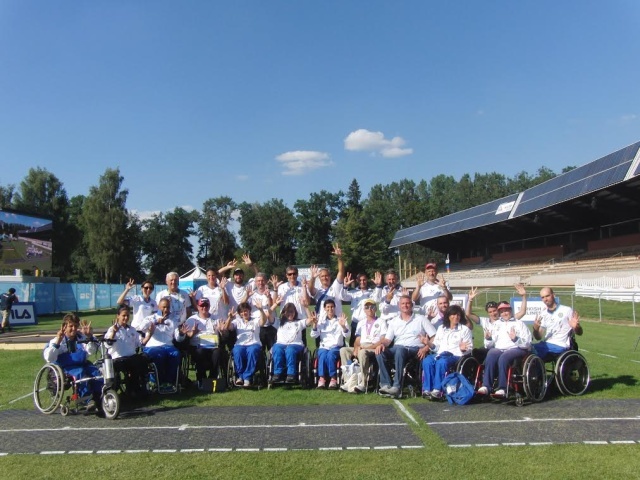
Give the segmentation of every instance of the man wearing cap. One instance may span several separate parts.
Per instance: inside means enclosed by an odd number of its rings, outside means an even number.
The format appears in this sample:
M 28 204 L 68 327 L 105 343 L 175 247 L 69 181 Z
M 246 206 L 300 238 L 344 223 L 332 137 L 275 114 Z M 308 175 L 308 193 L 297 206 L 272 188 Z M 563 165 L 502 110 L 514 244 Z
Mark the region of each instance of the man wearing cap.
M 249 290 L 253 287 L 254 278 L 245 284 L 244 279 L 245 271 L 241 268 L 235 268 L 233 271 L 233 281 L 226 283 L 225 287 L 228 296 L 230 309 L 237 310 L 239 304 L 247 301 L 249 297 Z M 259 273 L 257 265 L 253 263 L 249 255 L 244 253 L 243 258 L 244 264 L 253 268 L 255 276 Z
M 11 309 L 14 303 L 18 303 L 19 301 L 18 297 L 15 294 L 15 288 L 9 288 L 7 292 L 0 295 L 0 301 L 2 313 L 2 322 L 0 330 L 0 333 L 4 333 L 5 329 L 12 330 L 10 323 Z
M 159 307 L 160 301 L 164 298 L 168 298 L 170 305 L 170 314 L 175 326 L 181 325 L 187 318 L 190 314 L 191 310 L 191 299 L 188 293 L 179 288 L 179 274 L 176 272 L 169 272 L 166 276 L 166 282 L 167 288 L 159 292 L 156 296 L 156 302 Z
M 489 348 L 484 364 L 483 384 L 478 390 L 478 395 L 486 395 L 490 393 L 497 377 L 498 382 L 494 397 L 505 397 L 508 379 L 507 374 L 508 368 L 515 360 L 523 358 L 531 349 L 531 334 L 527 326 L 520 320 L 516 320 L 512 315 L 512 308 L 508 302 L 503 301 L 498 304 L 497 309 L 499 313 L 500 319 L 493 323 L 487 339 Z
M 573 335 L 582 335 L 583 330 L 580 324 L 580 318 L 578 312 L 574 311 L 569 306 L 560 305 L 556 298 L 552 289 L 547 286 L 541 290 L 540 295 L 542 300 L 546 307 L 535 320 L 533 326 L 533 337 L 537 340 L 543 340 L 534 344 L 533 347 L 537 355 L 544 361 L 551 359 L 554 355 L 558 355 L 570 349 Z
M 438 279 L 438 271 L 437 266 L 434 260 L 430 260 L 425 266 L 425 272 L 418 275 L 416 288 L 413 292 L 412 297 L 413 302 L 423 307 L 428 303 L 436 300 L 443 292 L 450 301 L 453 297 L 443 276 Z
M 219 348 L 220 344 L 220 324 L 225 320 L 215 319 L 210 312 L 210 300 L 206 297 L 202 297 L 197 302 L 197 313 L 188 318 L 183 329 L 185 335 L 189 341 L 188 350 L 195 363 L 196 369 L 196 378 L 199 390 L 203 388 L 203 381 L 206 376 L 207 370 L 209 370 L 209 378 L 214 379 L 218 378 L 219 372 L 219 368 L 222 358 L 222 350 Z
M 354 389 L 358 392 L 364 392 L 366 389 L 366 380 L 369 375 L 372 361 L 375 361 L 375 349 L 380 345 L 381 337 L 386 333 L 386 323 L 376 316 L 377 303 L 369 297 L 362 302 L 362 308 L 365 318 L 357 322 L 355 337 L 355 342 L 353 347 L 342 347 L 340 351 L 341 365 L 347 365 L 352 358 L 356 358 L 361 367 L 362 379 Z

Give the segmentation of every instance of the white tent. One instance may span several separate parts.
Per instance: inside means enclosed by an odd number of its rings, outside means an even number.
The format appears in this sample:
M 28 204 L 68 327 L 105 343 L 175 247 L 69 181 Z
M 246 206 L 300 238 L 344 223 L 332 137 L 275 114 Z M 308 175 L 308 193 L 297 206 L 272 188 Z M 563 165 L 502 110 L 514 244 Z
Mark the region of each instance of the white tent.
M 194 290 L 203 285 L 207 283 L 206 275 L 206 271 L 197 265 L 195 267 L 180 277 L 180 288 L 184 290 Z

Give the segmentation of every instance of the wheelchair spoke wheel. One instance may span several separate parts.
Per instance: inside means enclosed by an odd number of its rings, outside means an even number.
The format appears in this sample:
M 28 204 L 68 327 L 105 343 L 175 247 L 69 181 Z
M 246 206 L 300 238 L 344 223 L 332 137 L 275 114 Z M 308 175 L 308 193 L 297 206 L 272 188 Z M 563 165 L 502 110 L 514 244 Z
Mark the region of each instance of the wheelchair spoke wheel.
M 558 360 L 556 364 L 556 383 L 561 392 L 566 395 L 581 395 L 587 390 L 590 380 L 590 372 L 585 358 L 578 351 L 569 351 L 562 355 Z
M 523 388 L 526 396 L 533 402 L 539 402 L 543 400 L 545 396 L 547 387 L 546 378 L 546 369 L 543 361 L 537 355 L 530 355 L 525 361 L 523 367 Z
M 33 397 L 36 408 L 42 413 L 47 414 L 51 414 L 60 406 L 64 393 L 64 374 L 62 370 L 58 365 L 52 364 L 46 364 L 41 368 L 36 377 L 34 384 Z
M 472 356 L 464 356 L 459 362 L 457 366 L 457 372 L 464 376 L 471 384 L 476 391 L 479 387 L 479 380 L 478 375 L 480 368 L 480 364 L 477 359 Z
M 110 389 L 105 392 L 102 398 L 102 408 L 106 419 L 114 419 L 118 416 L 120 409 L 120 398 L 116 391 Z

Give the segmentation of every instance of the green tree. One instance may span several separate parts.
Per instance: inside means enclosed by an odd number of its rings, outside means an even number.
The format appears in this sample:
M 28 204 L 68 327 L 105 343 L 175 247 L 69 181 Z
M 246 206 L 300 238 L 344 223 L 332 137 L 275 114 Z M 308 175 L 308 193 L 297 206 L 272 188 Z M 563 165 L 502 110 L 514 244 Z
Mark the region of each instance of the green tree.
M 71 265 L 70 258 L 72 250 L 66 240 L 66 232 L 69 227 L 68 204 L 68 197 L 62 183 L 56 176 L 45 169 L 38 168 L 30 168 L 26 176 L 20 184 L 12 199 L 14 209 L 37 215 L 42 215 L 52 218 L 53 223 L 52 240 L 52 275 L 64 278 L 70 273 Z
M 82 195 L 78 195 L 71 198 L 69 204 L 69 225 L 65 237 L 65 241 L 68 241 L 72 252 L 70 257 L 71 267 L 71 273 L 68 277 L 68 281 L 81 282 L 95 282 L 99 280 L 98 270 L 92 261 L 88 253 L 86 237 L 83 233 L 82 214 L 86 197 Z
M 299 200 L 295 202 L 294 207 L 298 224 L 298 230 L 296 236 L 296 242 L 298 246 L 296 254 L 296 261 L 300 264 L 329 264 L 332 260 L 332 244 L 335 238 L 334 226 L 342 214 L 344 209 L 343 192 L 331 193 L 323 190 L 318 193 L 311 193 L 309 200 Z
M 198 219 L 198 211 L 189 212 L 177 206 L 172 212 L 158 214 L 149 219 L 142 221 L 142 252 L 145 257 L 143 264 L 149 272 L 149 276 L 153 281 L 163 283 L 167 272 L 174 271 L 181 273 L 193 268 L 192 258 L 193 248 L 188 238 L 195 234 L 194 224 Z
M 15 185 L 11 184 L 5 186 L 0 186 L 0 209 L 11 208 L 13 195 L 15 190 Z
M 229 196 L 221 196 L 223 197 L 212 198 L 205 201 L 198 219 L 198 240 L 199 246 L 197 258 L 200 264 L 207 266 L 222 266 L 233 257 L 238 246 L 234 235 L 230 228 L 234 212 L 238 209 L 236 204 Z
M 295 256 L 294 245 L 294 237 L 297 223 L 292 210 L 287 207 L 281 199 L 271 199 L 263 204 L 242 202 L 239 207 L 240 215 L 239 221 L 240 225 L 239 233 L 243 250 L 251 255 L 252 260 L 259 265 L 260 270 L 268 274 L 277 274 L 282 276 L 287 265 L 294 263 Z
M 81 223 L 85 237 L 88 254 L 95 265 L 102 280 L 106 283 L 120 280 L 124 260 L 125 242 L 128 218 L 125 206 L 129 190 L 122 189 L 123 178 L 120 174 L 119 169 L 107 169 L 104 174 L 100 177 L 98 186 L 92 186 L 84 202 L 81 218 Z

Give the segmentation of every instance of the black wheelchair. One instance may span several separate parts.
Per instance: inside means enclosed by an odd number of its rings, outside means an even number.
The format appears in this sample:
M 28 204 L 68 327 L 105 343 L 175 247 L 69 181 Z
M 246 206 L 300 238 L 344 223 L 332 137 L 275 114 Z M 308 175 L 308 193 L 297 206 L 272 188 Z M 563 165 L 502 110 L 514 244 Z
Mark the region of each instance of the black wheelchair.
M 422 387 L 422 360 L 415 356 L 410 358 L 405 364 L 401 373 L 400 390 L 399 396 L 394 398 L 415 398 L 421 395 Z M 391 380 L 394 379 L 397 372 L 395 371 L 394 358 L 385 358 L 385 364 L 389 372 Z M 380 376 L 378 374 L 376 391 L 383 396 L 392 396 L 380 393 Z
M 267 384 L 267 388 L 270 389 L 274 386 L 283 385 L 291 386 L 298 385 L 305 389 L 313 388 L 314 384 L 314 363 L 313 356 L 306 346 L 304 348 L 298 356 L 298 360 L 297 377 L 294 382 L 288 382 L 276 377 L 274 373 L 274 363 L 270 351 L 267 356 L 268 361 L 267 366 L 268 377 Z
M 253 375 L 253 379 L 251 387 L 255 388 L 259 390 L 268 387 L 268 371 L 267 366 L 269 363 L 269 354 L 265 355 L 263 350 L 261 348 L 255 371 Z M 234 359 L 232 351 L 230 352 L 226 370 L 227 389 L 231 390 L 235 388 L 246 388 L 236 383 L 237 379 Z
M 584 394 L 588 388 L 590 381 L 590 371 L 586 360 L 583 355 L 576 350 L 568 350 L 559 355 L 554 356 L 546 365 L 547 381 L 547 386 L 551 387 L 554 383 L 560 393 L 564 395 L 577 396 Z
M 107 347 L 105 342 L 100 342 L 95 338 L 88 340 L 98 344 L 101 358 L 94 364 L 100 370 L 100 375 L 82 378 L 77 378 L 65 373 L 57 363 L 46 363 L 39 371 L 34 382 L 33 393 L 34 404 L 37 410 L 44 414 L 53 414 L 59 407 L 61 415 L 66 416 L 70 413 L 77 413 L 83 410 L 87 412 L 89 400 L 94 396 L 90 393 L 82 398 L 79 394 L 79 386 L 90 381 L 103 381 L 100 399 L 101 409 L 106 419 L 116 419 L 120 410 L 120 398 L 116 390 L 115 375 L 113 365 L 113 361 L 107 353 Z M 65 391 L 71 391 L 65 398 Z

